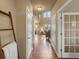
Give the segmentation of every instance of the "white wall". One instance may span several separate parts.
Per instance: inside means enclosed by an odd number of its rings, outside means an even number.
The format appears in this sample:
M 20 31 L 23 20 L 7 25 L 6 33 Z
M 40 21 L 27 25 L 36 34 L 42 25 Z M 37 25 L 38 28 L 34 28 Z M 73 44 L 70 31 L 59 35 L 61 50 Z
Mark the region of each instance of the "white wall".
M 57 45 L 56 41 L 57 43 L 56 38 L 56 15 L 53 15 L 51 21 L 51 43 L 53 47 L 57 54 L 57 50 L 56 47 L 57 49 Z
M 79 12 L 79 7 L 78 9 L 79 5 L 79 0 L 72 0 L 72 2 L 70 3 L 61 10 L 60 12 Z
M 16 28 L 17 40 L 19 51 L 19 53 L 20 59 L 26 59 L 26 0 L 16 0 Z
M 61 21 L 59 15 L 60 15 L 62 14 L 58 14 L 59 9 L 69 0 L 57 0 L 57 1 L 53 8 L 52 9 L 52 14 L 57 16 L 53 16 L 51 17 L 56 17 L 55 21 L 56 19 L 56 25 L 53 26 L 56 26 L 56 33 L 55 32 L 52 38 L 53 40 L 53 37 L 56 42 L 54 43 L 52 42 L 52 46 L 54 47 L 56 48 L 54 48 L 56 53 L 58 56 L 59 57 L 61 57 Z M 53 46 L 53 44 L 57 44 L 55 45 L 57 46 Z M 55 39 L 55 34 L 56 34 L 56 38 Z M 53 21 L 52 22 L 53 24 Z

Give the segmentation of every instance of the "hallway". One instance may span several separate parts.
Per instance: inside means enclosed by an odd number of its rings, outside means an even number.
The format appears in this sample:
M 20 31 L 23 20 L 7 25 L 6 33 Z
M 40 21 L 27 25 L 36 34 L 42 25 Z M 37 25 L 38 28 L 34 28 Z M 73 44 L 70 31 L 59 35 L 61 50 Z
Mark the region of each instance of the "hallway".
M 79 0 L 0 0 L 0 59 L 6 59 L 5 56 L 10 57 L 7 55 L 8 53 L 10 55 L 12 54 L 12 57 L 7 59 L 17 59 L 13 57 L 15 54 L 12 53 L 14 49 L 16 48 L 13 47 L 10 54 L 9 49 L 7 52 L 7 54 L 6 54 L 4 54 L 3 50 L 3 46 L 11 42 L 11 43 L 15 41 L 16 41 L 16 45 L 17 45 L 15 52 L 17 56 L 14 56 L 18 59 L 79 59 L 79 7 Z
M 35 40 L 33 51 L 32 51 L 30 59 L 57 59 L 57 58 L 53 50 L 52 49 L 52 48 L 49 42 L 44 39 L 42 39 L 41 35 L 38 40 L 36 37 Z

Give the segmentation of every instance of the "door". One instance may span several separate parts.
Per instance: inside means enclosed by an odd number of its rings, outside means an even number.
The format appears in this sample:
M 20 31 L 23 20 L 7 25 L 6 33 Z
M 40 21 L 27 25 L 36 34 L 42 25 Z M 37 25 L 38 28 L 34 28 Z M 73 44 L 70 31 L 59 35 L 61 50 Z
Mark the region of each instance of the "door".
M 29 10 L 29 8 L 27 9 L 26 18 L 26 25 L 27 27 L 26 28 L 27 32 L 26 30 L 27 35 L 26 42 L 27 40 L 27 45 L 25 46 L 27 46 L 26 50 L 27 48 L 28 58 L 26 59 L 30 59 L 29 58 L 31 54 L 32 50 L 33 47 L 32 46 L 33 41 L 32 43 L 33 35 L 32 30 L 33 32 L 32 27 L 32 15 L 33 17 L 32 11 Z
M 75 12 L 71 13 L 69 12 L 67 13 L 63 13 L 62 16 L 62 57 L 65 58 L 79 58 L 79 12 Z

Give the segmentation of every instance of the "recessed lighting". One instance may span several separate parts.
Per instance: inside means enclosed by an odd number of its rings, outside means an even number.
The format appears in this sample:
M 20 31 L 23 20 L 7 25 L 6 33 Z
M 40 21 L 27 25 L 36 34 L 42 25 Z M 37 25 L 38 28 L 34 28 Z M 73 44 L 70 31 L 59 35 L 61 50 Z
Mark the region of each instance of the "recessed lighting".
M 38 11 L 41 11 L 43 9 L 40 7 L 38 7 Z

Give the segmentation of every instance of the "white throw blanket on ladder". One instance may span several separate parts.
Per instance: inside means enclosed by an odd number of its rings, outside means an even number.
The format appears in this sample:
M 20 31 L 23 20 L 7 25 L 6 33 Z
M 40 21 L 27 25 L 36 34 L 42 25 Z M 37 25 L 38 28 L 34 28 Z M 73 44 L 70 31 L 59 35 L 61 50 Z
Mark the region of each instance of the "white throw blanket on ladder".
M 17 52 L 17 46 L 16 42 L 12 42 L 14 43 L 11 43 L 8 45 L 2 48 L 4 53 L 5 59 L 18 59 L 18 52 L 17 54 L 18 50 Z

